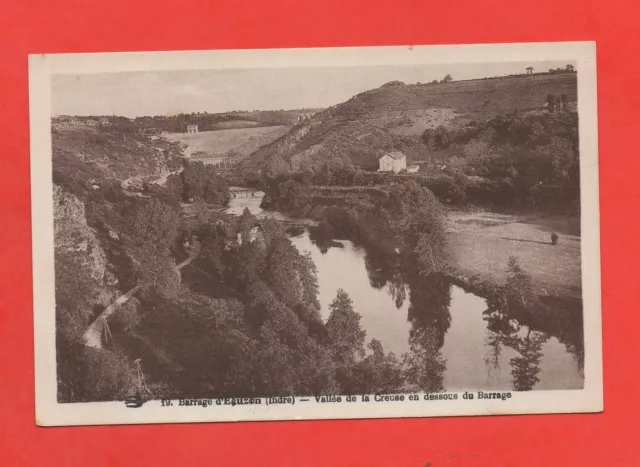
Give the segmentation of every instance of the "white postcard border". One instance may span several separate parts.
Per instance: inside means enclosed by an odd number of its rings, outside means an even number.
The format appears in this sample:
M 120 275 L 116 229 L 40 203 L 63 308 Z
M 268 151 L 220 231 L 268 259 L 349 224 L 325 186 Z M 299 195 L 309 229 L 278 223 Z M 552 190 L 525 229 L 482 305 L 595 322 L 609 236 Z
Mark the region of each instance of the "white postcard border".
M 204 422 L 266 420 L 338 419 L 589 412 L 602 412 L 603 405 L 598 166 L 597 111 L 595 43 L 591 42 L 551 43 L 300 49 L 145 52 L 84 54 L 34 55 L 29 57 L 33 279 L 34 333 L 36 400 L 36 423 L 42 426 Z M 347 402 L 344 395 L 341 403 L 317 403 L 313 397 L 306 403 L 295 397 L 295 405 L 264 405 L 264 398 L 261 405 L 212 405 L 206 408 L 181 406 L 161 407 L 161 401 L 151 401 L 136 409 L 126 408 L 123 402 L 77 403 L 59 404 L 56 399 L 55 312 L 52 157 L 50 121 L 51 115 L 51 76 L 55 74 L 74 74 L 135 71 L 352 66 L 366 66 L 543 61 L 564 59 L 578 64 L 578 96 L 581 175 L 582 281 L 585 351 L 584 390 L 512 392 L 509 400 L 464 400 L 460 391 L 456 401 L 424 400 L 422 392 L 416 401 L 388 402 L 363 401 Z

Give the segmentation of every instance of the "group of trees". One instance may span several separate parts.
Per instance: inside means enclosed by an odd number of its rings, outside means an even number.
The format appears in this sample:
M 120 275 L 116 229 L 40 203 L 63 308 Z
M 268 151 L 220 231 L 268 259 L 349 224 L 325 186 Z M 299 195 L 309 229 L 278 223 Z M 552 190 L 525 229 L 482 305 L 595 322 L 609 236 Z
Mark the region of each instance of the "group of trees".
M 400 357 L 385 353 L 379 340 L 368 340 L 349 295 L 338 289 L 325 324 L 321 318 L 315 266 L 311 258 L 298 252 L 279 223 L 270 219 L 260 221 L 247 210 L 236 219 L 204 214 L 186 222 L 174 206 L 155 199 L 137 201 L 123 209 L 112 224 L 132 265 L 136 283 L 144 285 L 136 300 L 119 310 L 110 322 L 112 337 L 101 351 L 85 347 L 81 333 L 100 310 L 92 310 L 92 295 L 78 292 L 99 289 L 68 256 L 57 258 L 57 304 L 60 401 L 119 399 L 138 389 L 133 359 L 142 357 L 148 384 L 155 397 L 229 397 L 374 393 L 441 390 L 446 362 L 440 351 L 450 322 L 450 282 L 441 274 L 444 242 L 439 206 L 432 193 L 416 184 L 387 186 L 385 198 L 369 202 L 354 198 L 344 207 L 328 208 L 321 225 L 327 237 L 351 238 L 365 247 L 367 268 L 372 285 L 393 290 L 398 307 L 409 298 L 410 351 Z M 496 340 L 520 352 L 513 364 L 516 389 L 530 389 L 535 385 L 543 334 L 530 330 L 525 339 L 505 330 Z M 511 261 L 506 287 L 495 295 L 494 309 L 529 306 L 532 299 L 530 279 L 515 261 Z M 185 240 L 200 245 L 199 254 L 181 277 L 176 270 Z
M 532 207 L 546 210 L 573 209 L 579 200 L 579 150 L 577 114 L 569 112 L 521 116 L 516 115 L 498 116 L 481 125 L 475 123 L 456 130 L 448 130 L 443 127 L 425 130 L 422 141 L 433 150 L 436 157 L 440 152 L 447 155 L 441 161 L 445 168 L 440 177 L 424 178 L 421 182 L 432 189 L 439 198 L 479 204 L 489 203 Z
M 255 124 L 259 126 L 261 124 L 242 114 L 239 110 L 238 112 L 221 113 L 209 113 L 205 112 L 183 113 L 171 116 L 156 116 L 136 117 L 135 122 L 138 126 L 145 128 L 152 128 L 159 131 L 176 132 L 186 132 L 187 125 L 193 124 L 197 124 L 200 131 L 210 131 L 216 129 L 216 125 L 224 122 L 231 121 L 245 120 L 249 124 Z
M 56 241 L 65 246 L 56 250 L 56 303 L 59 397 L 61 401 L 100 400 L 123 397 L 136 388 L 136 372 L 130 352 L 117 337 L 134 330 L 144 319 L 144 305 L 150 301 L 175 300 L 183 291 L 180 274 L 176 267 L 179 258 L 186 255 L 183 244 L 186 239 L 191 239 L 192 224 L 182 217 L 178 203 L 187 196 L 198 201 L 225 205 L 229 196 L 226 183 L 216 174 L 202 165 L 187 167 L 182 173 L 171 176 L 165 189 L 148 193 L 149 198 L 135 198 L 125 195 L 119 182 L 97 178 L 89 190 L 77 189 L 77 199 L 65 190 L 74 190 L 75 185 L 68 183 L 57 189 L 66 200 L 56 211 Z M 109 348 L 99 351 L 85 346 L 83 335 L 91 323 L 114 299 L 135 286 L 139 287 L 137 294 L 120 306 L 109 322 L 108 329 L 116 340 L 108 340 Z M 97 239 L 85 241 L 78 234 L 78 230 L 86 236 L 95 231 Z M 82 249 L 83 242 L 91 246 L 91 250 Z M 71 229 L 67 225 L 81 225 Z
M 530 276 L 521 266 L 516 258 L 511 256 L 506 266 L 506 283 L 502 286 L 493 286 L 489 293 L 487 302 L 490 307 L 484 313 L 483 319 L 487 322 L 488 336 L 488 343 L 492 350 L 490 360 L 494 367 L 498 367 L 502 347 L 512 348 L 518 353 L 510 359 L 511 370 L 514 390 L 521 391 L 532 390 L 539 381 L 540 363 L 543 354 L 542 347 L 549 338 L 546 334 L 523 324 L 515 318 L 521 318 L 526 309 L 540 305 L 532 291 L 532 280 Z
M 100 351 L 85 346 L 81 335 L 104 307 L 96 307 L 91 290 L 101 293 L 102 283 L 93 284 L 67 253 L 57 259 L 57 292 L 59 400 L 76 401 L 121 399 L 139 389 L 134 360 L 142 357 L 148 385 L 155 397 L 219 397 L 340 394 L 360 392 L 399 391 L 403 380 L 402 366 L 394 356 L 385 354 L 380 343 L 374 340 L 368 343 L 350 299 L 344 291 L 338 291 L 326 324 L 321 320 L 315 266 L 309 257 L 299 253 L 278 223 L 271 220 L 259 221 L 247 211 L 235 220 L 203 213 L 188 221 L 181 217 L 176 205 L 156 198 L 135 201 L 100 215 L 118 241 L 122 254 L 128 258 L 132 282 L 140 286 L 140 292 L 109 319 L 110 336 Z M 183 244 L 199 244 L 199 254 L 181 276 L 175 265 L 188 253 Z M 121 292 L 115 289 L 105 305 Z
M 214 204 L 223 206 L 227 204 L 230 198 L 230 194 L 226 180 L 222 177 L 214 166 L 198 162 L 187 162 L 180 173 L 171 175 L 167 177 L 166 190 L 160 190 L 160 193 L 167 192 L 177 201 L 191 203 L 199 200 L 209 204 Z
M 425 84 L 437 84 L 448 83 L 453 82 L 453 78 L 451 74 L 447 74 L 442 78 L 444 79 L 439 80 L 435 79 Z M 417 85 L 421 85 L 423 83 L 418 82 Z
M 176 366 L 183 368 L 191 376 L 185 379 L 182 374 L 151 369 L 149 380 L 158 390 L 211 397 L 343 394 L 362 392 L 399 391 L 404 377 L 401 366 L 394 356 L 385 354 L 380 343 L 374 340 L 366 346 L 366 335 L 360 324 L 360 318 L 346 292 L 338 290 L 326 324 L 321 320 L 315 266 L 310 258 L 299 253 L 291 243 L 280 224 L 269 219 L 260 222 L 246 210 L 241 216 L 232 222 L 210 222 L 193 230 L 202 246 L 191 272 L 207 285 L 198 296 L 193 290 L 181 292 L 178 298 L 154 302 L 156 311 L 141 321 L 138 331 L 153 341 L 169 343 L 164 349 Z M 189 332 L 189 341 L 175 337 L 176 332 Z M 209 306 L 193 306 L 191 300 Z
M 455 205 L 472 204 L 531 208 L 549 211 L 575 210 L 579 199 L 579 159 L 578 118 L 575 112 L 565 111 L 542 114 L 517 114 L 499 115 L 481 123 L 471 122 L 464 126 L 451 128 L 442 126 L 425 130 L 414 147 L 407 141 L 372 138 L 372 149 L 363 156 L 347 143 L 348 139 L 336 136 L 329 141 L 337 148 L 330 158 L 297 155 L 302 161 L 288 162 L 278 155 L 268 159 L 262 182 L 268 187 L 265 207 L 283 209 L 278 204 L 278 185 L 291 181 L 287 187 L 288 196 L 296 200 L 300 213 L 304 213 L 304 186 L 350 186 L 385 185 L 398 180 L 397 177 L 362 169 L 372 160 L 376 160 L 376 146 L 399 149 L 413 157 L 429 157 L 433 169 L 410 177 L 432 191 L 442 203 Z M 369 146 L 358 139 L 359 146 Z

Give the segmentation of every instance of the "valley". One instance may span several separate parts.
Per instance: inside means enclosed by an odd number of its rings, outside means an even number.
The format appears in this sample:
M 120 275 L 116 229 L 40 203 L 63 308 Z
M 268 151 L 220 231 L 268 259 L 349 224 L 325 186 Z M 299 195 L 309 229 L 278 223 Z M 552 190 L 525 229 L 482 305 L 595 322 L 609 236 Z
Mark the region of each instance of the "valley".
M 428 84 L 406 84 L 394 81 L 328 108 L 138 117 L 56 117 L 52 121 L 56 243 L 59 402 L 118 400 L 140 387 L 142 373 L 148 398 L 285 397 L 303 395 L 331 398 L 341 395 L 374 393 L 395 394 L 412 391 L 575 389 L 584 385 L 580 251 L 579 160 L 576 103 L 576 73 L 562 72 Z M 396 171 L 383 171 L 379 158 L 392 153 L 405 164 Z M 564 96 L 566 106 L 550 108 L 550 95 Z M 225 166 L 210 163 L 218 157 L 230 158 Z

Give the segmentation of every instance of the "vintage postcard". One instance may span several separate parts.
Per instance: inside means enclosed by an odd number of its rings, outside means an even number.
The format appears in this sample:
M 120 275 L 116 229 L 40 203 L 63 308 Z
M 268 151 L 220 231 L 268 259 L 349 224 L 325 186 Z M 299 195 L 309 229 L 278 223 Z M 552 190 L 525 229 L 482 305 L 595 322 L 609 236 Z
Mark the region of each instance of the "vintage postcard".
M 37 425 L 72 425 L 595 412 L 603 410 L 595 46 L 594 42 L 310 49 L 37 55 L 29 58 L 35 336 L 36 417 Z

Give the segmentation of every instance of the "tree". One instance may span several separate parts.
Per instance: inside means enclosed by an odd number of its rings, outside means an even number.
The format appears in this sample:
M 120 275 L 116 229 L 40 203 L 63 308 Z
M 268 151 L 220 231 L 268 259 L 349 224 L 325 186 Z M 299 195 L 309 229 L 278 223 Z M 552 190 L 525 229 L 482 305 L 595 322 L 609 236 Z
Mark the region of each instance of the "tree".
M 417 261 L 420 266 L 420 273 L 426 275 L 441 272 L 445 265 L 444 256 L 444 250 L 446 242 L 442 230 L 432 228 L 420 235 L 415 250 L 417 257 Z
M 426 328 L 416 328 L 409 338 L 410 352 L 404 354 L 405 379 L 407 383 L 411 385 L 418 390 L 429 392 L 437 392 L 443 390 L 443 377 L 446 366 L 446 360 L 442 355 L 440 350 L 439 339 L 435 330 Z
M 510 363 L 512 367 L 511 373 L 513 377 L 513 388 L 517 391 L 527 391 L 532 390 L 539 381 L 540 363 L 543 355 L 542 346 L 549 338 L 543 333 L 528 329 L 527 333 L 524 337 L 520 337 L 516 334 L 512 335 L 504 342 L 518 352 L 519 355 L 511 359 Z
M 526 307 L 532 303 L 534 298 L 532 286 L 532 278 L 521 267 L 516 257 L 510 256 L 508 260 L 507 269 L 507 277 L 505 289 L 509 305 Z
M 224 179 L 220 177 L 214 166 L 205 164 L 198 162 L 191 162 L 186 165 L 181 173 L 181 176 L 184 188 L 183 193 L 185 201 L 189 202 L 190 200 L 203 199 L 206 203 L 222 205 L 226 205 L 230 198 L 228 187 Z
M 141 289 L 144 294 L 151 294 L 166 298 L 175 297 L 179 291 L 181 280 L 180 272 L 177 270 L 175 262 L 168 252 L 159 253 L 149 246 L 147 246 L 137 251 L 137 259 L 135 263 L 135 269 L 139 278 Z
M 163 296 L 174 296 L 177 292 L 180 282 L 180 276 L 176 268 L 170 250 L 176 239 L 180 222 L 180 215 L 175 207 L 173 207 L 154 198 L 149 201 L 137 204 L 125 218 L 126 230 L 124 235 L 125 247 L 134 264 L 134 269 L 144 291 L 149 292 L 153 291 Z
M 288 163 L 280 156 L 277 155 L 268 160 L 266 169 L 269 177 L 275 178 L 281 175 L 285 175 L 290 172 L 290 168 Z
M 449 83 L 453 81 L 453 76 L 452 78 L 451 74 L 447 74 L 442 80 L 441 82 L 444 83 Z
M 176 174 L 172 174 L 167 177 L 166 185 L 165 185 L 167 189 L 171 194 L 174 199 L 178 201 L 182 201 L 184 196 L 184 186 L 181 175 Z
M 342 289 L 338 289 L 336 297 L 329 306 L 331 312 L 326 324 L 327 333 L 330 345 L 334 352 L 336 361 L 344 364 L 353 363 L 364 354 L 364 344 L 366 336 L 366 332 L 360 328 L 360 322 L 361 316 L 353 310 L 353 304 L 348 294 Z
M 424 144 L 428 147 L 436 150 L 445 148 L 449 146 L 452 142 L 450 137 L 449 132 L 444 126 L 441 125 L 435 129 L 427 128 L 423 133 L 421 138 Z
M 556 110 L 555 103 L 556 102 L 555 95 L 551 94 L 548 94 L 547 97 L 547 109 L 549 112 L 553 112 Z
M 165 249 L 169 248 L 177 236 L 178 228 L 180 224 L 180 215 L 177 209 L 170 205 L 162 202 L 155 198 L 145 202 L 140 202 L 125 216 L 126 230 L 126 238 L 130 246 L 138 248 L 146 246 L 152 246 L 157 250 Z
M 469 158 L 478 158 L 484 156 L 488 154 L 490 149 L 488 141 L 480 140 L 473 140 L 465 145 L 463 149 L 465 156 Z
M 385 354 L 381 342 L 376 339 L 372 339 L 368 345 L 370 352 L 367 356 L 354 367 L 349 380 L 343 382 L 342 393 L 347 394 L 384 394 L 402 392 L 404 380 L 401 364 L 393 353 Z
M 565 138 L 553 137 L 550 142 L 550 144 L 540 150 L 550 158 L 553 169 L 553 178 L 559 181 L 568 181 L 575 170 L 577 164 L 576 163 L 578 159 L 574 152 L 571 142 Z

